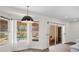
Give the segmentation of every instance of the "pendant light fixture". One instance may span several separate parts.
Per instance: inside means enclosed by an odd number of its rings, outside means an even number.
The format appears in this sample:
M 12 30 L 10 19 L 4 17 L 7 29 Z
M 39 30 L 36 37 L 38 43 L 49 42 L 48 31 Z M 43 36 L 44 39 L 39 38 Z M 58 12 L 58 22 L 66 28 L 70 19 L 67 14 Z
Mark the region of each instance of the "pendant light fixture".
M 29 9 L 28 11 L 29 6 L 27 6 L 27 16 L 24 16 L 22 19 L 22 21 L 33 21 L 32 17 L 28 15 L 29 13 Z

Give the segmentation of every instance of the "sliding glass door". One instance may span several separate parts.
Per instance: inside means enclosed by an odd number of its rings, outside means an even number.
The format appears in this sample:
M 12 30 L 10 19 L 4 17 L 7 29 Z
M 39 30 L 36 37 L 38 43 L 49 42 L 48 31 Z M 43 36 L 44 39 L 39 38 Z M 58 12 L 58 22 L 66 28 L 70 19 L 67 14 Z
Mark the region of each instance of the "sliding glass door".
M 59 26 L 59 24 L 51 24 L 49 27 L 49 45 L 55 45 L 61 43 L 62 43 L 62 26 Z

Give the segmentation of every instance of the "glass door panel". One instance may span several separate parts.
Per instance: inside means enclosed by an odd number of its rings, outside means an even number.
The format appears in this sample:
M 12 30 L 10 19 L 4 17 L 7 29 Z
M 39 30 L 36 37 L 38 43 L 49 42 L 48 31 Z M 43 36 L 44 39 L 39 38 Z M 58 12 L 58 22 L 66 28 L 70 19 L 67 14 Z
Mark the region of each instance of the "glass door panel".
M 49 45 L 55 45 L 61 43 L 62 43 L 62 27 L 60 27 L 56 24 L 52 25 L 50 25 L 49 32 Z
M 55 38 L 56 40 L 55 36 L 56 38 L 55 33 L 56 35 L 55 30 L 55 25 L 50 25 L 49 34 L 49 44 L 51 45 L 55 45 Z

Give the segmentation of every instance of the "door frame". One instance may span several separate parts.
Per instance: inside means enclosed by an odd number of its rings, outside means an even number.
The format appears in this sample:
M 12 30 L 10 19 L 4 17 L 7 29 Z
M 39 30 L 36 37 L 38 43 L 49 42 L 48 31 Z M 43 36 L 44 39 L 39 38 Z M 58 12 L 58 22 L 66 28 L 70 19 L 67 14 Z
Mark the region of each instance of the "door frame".
M 48 27 L 48 44 L 50 47 L 49 40 L 49 34 L 50 26 L 52 25 L 56 25 L 62 27 L 62 32 L 61 30 L 62 34 L 62 41 L 61 39 L 62 43 L 61 41 L 62 45 L 64 43 L 65 35 L 64 36 L 65 30 L 65 24 L 53 22 L 49 22 Z M 55 45 L 56 45 L 56 44 L 55 43 Z

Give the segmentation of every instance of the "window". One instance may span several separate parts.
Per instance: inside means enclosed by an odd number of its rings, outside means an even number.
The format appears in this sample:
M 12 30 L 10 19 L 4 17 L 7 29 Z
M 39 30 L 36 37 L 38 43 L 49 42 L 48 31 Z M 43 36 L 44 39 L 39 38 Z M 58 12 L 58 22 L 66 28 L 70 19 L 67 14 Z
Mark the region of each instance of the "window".
M 17 21 L 17 38 L 18 42 L 20 40 L 26 40 L 27 38 L 27 23 L 26 23 L 22 21 Z
M 6 20 L 0 19 L 0 44 L 5 44 L 8 40 L 8 21 Z
M 32 23 L 32 41 L 39 41 L 39 22 L 38 21 L 34 21 L 36 22 Z

